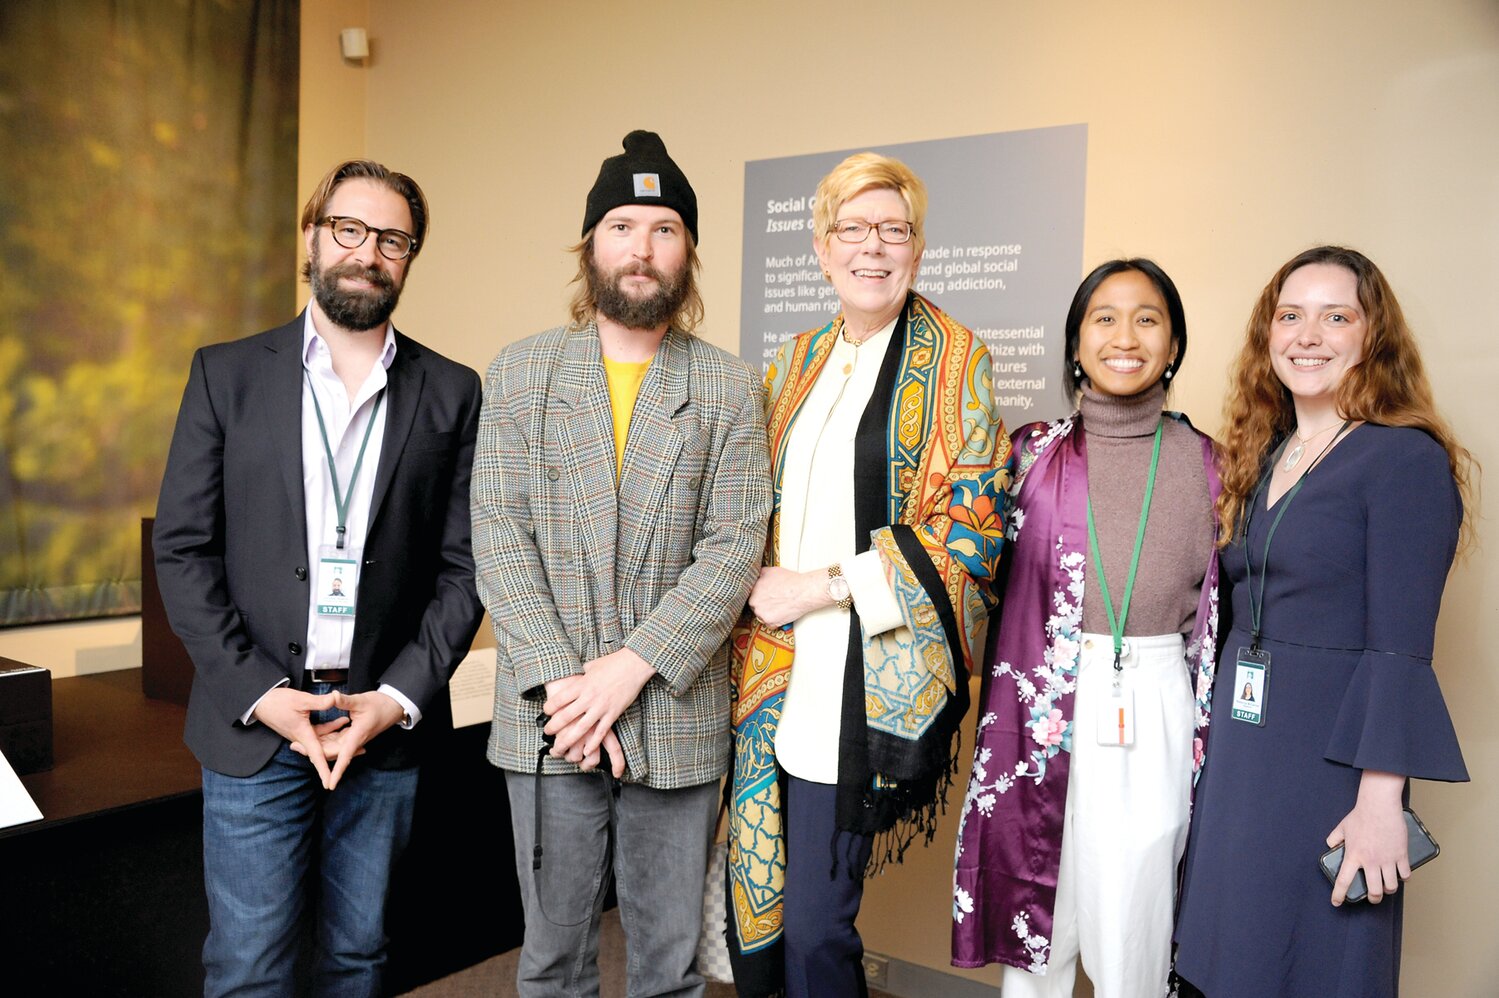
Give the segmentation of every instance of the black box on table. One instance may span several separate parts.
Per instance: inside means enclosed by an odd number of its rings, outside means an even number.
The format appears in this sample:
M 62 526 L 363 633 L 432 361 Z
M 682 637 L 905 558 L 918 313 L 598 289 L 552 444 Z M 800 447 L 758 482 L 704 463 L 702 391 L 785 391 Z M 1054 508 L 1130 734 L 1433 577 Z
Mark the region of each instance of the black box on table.
M 0 657 L 0 750 L 19 776 L 50 769 L 53 764 L 52 690 L 50 671 L 5 658 Z

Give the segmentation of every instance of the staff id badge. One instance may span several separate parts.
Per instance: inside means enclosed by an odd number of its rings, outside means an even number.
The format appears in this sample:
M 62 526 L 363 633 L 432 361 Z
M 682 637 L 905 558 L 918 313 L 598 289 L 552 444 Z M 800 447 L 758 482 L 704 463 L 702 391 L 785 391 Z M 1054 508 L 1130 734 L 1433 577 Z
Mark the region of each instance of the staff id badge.
M 1110 694 L 1099 703 L 1096 715 L 1096 731 L 1098 744 L 1105 746 L 1128 747 L 1134 743 L 1135 714 L 1132 688 L 1121 684 L 1114 686 Z
M 358 552 L 350 549 L 340 549 L 326 544 L 319 549 L 318 567 L 314 582 L 317 599 L 317 614 L 324 616 L 353 619 L 356 611 Z
M 1238 651 L 1235 675 L 1232 693 L 1231 715 L 1234 719 L 1259 726 L 1264 726 L 1270 659 L 1269 653 L 1259 649 L 1241 647 Z

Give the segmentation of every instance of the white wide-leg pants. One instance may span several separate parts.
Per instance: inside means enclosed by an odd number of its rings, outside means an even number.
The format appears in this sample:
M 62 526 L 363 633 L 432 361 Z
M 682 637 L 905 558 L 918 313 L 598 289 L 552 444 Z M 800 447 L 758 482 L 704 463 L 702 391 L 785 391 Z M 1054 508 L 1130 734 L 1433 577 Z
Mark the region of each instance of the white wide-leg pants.
M 1083 634 L 1075 700 L 1070 771 L 1053 928 L 1047 972 L 1044 976 L 1005 966 L 1002 981 L 1002 998 L 1071 998 L 1079 954 L 1098 998 L 1160 998 L 1166 993 L 1178 866 L 1185 848 L 1193 761 L 1194 701 L 1180 634 L 1128 638 L 1122 678 L 1124 688 L 1132 692 L 1135 718 L 1134 743 L 1126 747 L 1099 744 L 1097 713 L 1111 710 L 1114 677 L 1112 639 L 1109 635 Z

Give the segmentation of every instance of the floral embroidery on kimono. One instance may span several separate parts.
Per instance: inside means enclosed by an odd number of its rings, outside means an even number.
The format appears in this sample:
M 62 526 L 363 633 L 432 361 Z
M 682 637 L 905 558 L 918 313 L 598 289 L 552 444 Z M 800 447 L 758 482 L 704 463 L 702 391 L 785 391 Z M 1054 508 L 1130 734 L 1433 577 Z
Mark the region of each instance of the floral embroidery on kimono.
M 1072 743 L 1072 710 L 1079 661 L 1087 548 L 1086 517 L 1086 467 L 1079 414 L 1064 419 L 1025 426 L 1014 435 L 1017 472 L 1010 489 L 1009 558 L 998 634 L 984 684 L 970 779 L 960 815 L 953 899 L 953 964 L 970 968 L 997 962 L 1044 974 L 1048 961 Z M 1205 571 L 1194 631 L 1186 644 L 1186 657 L 1193 670 L 1194 716 L 1194 786 L 1202 764 L 1210 714 L 1218 625 L 1217 550 Z M 1200 434 L 1210 499 L 1220 492 L 1210 439 Z

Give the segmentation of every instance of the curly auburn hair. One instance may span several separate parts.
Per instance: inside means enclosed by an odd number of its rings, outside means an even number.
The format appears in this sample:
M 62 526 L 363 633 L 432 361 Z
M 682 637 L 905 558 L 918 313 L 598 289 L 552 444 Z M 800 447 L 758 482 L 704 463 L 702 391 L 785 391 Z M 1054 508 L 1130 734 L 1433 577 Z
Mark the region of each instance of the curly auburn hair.
M 1464 507 L 1460 551 L 1472 545 L 1474 472 L 1478 467 L 1468 450 L 1458 443 L 1449 425 L 1437 410 L 1416 342 L 1390 285 L 1375 264 L 1356 250 L 1335 246 L 1322 246 L 1304 251 L 1281 267 L 1260 294 L 1248 322 L 1245 341 L 1232 370 L 1225 406 L 1225 425 L 1221 456 L 1222 491 L 1217 503 L 1221 548 L 1231 540 L 1262 475 L 1267 455 L 1293 430 L 1296 420 L 1291 393 L 1276 376 L 1269 357 L 1269 333 L 1281 292 L 1291 274 L 1307 265 L 1328 264 L 1348 269 L 1356 279 L 1359 303 L 1367 319 L 1362 359 L 1347 371 L 1336 389 L 1336 410 L 1348 420 L 1422 429 L 1444 447 Z

